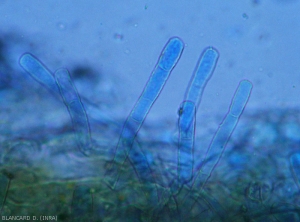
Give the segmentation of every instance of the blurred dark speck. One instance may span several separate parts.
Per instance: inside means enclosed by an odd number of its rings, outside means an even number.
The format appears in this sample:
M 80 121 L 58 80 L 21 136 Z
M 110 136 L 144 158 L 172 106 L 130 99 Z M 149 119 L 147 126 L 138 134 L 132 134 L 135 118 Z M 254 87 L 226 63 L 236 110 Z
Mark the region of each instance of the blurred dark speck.
M 261 0 L 252 0 L 253 7 L 254 6 L 259 6 L 257 5 L 261 4 Z
M 242 16 L 246 21 L 249 17 L 246 13 L 243 13 Z
M 121 42 L 122 40 L 123 42 L 124 36 L 123 35 L 119 33 L 115 33 L 114 35 L 114 39 Z
M 85 66 L 79 66 L 72 70 L 72 77 L 75 79 L 87 79 L 91 81 L 98 80 L 99 80 L 100 75 L 93 70 L 92 68 Z

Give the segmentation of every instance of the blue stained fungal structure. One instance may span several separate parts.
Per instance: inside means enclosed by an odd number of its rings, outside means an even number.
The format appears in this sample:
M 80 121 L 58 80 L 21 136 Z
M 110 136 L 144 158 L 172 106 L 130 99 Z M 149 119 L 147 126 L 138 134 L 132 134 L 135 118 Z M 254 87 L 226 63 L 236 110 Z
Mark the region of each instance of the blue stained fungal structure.
M 88 118 L 84 107 L 78 94 L 76 89 L 71 80 L 68 70 L 64 69 L 60 69 L 55 72 L 55 77 L 57 85 L 59 88 L 61 95 L 71 117 L 73 125 L 74 130 L 76 134 L 79 148 L 83 154 L 86 154 L 90 148 L 91 144 L 91 140 L 90 129 Z
M 207 83 L 211 77 L 216 66 L 218 60 L 219 54 L 217 50 L 209 46 L 203 53 L 200 57 L 196 70 L 194 74 L 191 79 L 190 84 L 186 91 L 185 100 L 180 107 L 179 112 L 179 132 L 178 155 L 178 178 L 181 185 L 193 179 L 193 175 L 194 153 L 193 154 L 194 141 L 195 127 L 196 111 L 200 104 L 202 95 Z
M 144 141 L 141 131 L 146 117 L 162 90 L 183 52 L 184 42 L 177 37 L 172 37 L 167 43 L 160 55 L 157 63 L 144 89 L 122 127 L 120 135 L 115 134 L 116 130 L 109 130 L 119 125 L 114 123 L 112 127 L 102 119 L 98 121 L 88 118 L 92 104 L 78 93 L 67 69 L 62 69 L 52 72 L 32 54 L 27 53 L 22 55 L 19 61 L 20 66 L 35 80 L 61 101 L 62 107 L 66 107 L 71 119 L 70 126 L 64 124 L 51 136 L 50 129 L 41 139 L 11 136 L 1 140 L 0 167 L 0 196 L 2 203 L 0 212 L 3 220 L 18 220 L 17 215 L 36 216 L 50 215 L 43 220 L 71 221 L 238 221 L 300 221 L 299 188 L 300 163 L 298 127 L 296 123 L 300 121 L 295 113 L 280 112 L 275 114 L 263 115 L 265 119 L 261 120 L 255 116 L 241 118 L 252 91 L 252 82 L 243 79 L 239 84 L 226 114 L 206 148 L 197 142 L 196 116 L 205 87 L 216 69 L 219 53 L 214 47 L 207 47 L 202 53 L 178 111 L 177 139 L 155 139 L 154 127 L 149 129 L 148 140 Z M 110 136 L 106 142 L 103 135 L 106 131 L 112 132 L 113 141 Z M 28 129 L 29 134 L 35 135 L 36 129 Z M 282 149 L 283 142 L 288 149 Z
M 207 83 L 210 79 L 213 73 L 217 63 L 219 56 L 219 54 L 217 50 L 212 47 L 208 47 L 208 48 L 204 50 L 203 54 L 201 55 L 195 72 L 191 79 L 190 84 L 186 91 L 185 100 L 192 101 L 194 102 L 196 107 L 198 108 L 199 104 L 200 104 L 202 95 Z
M 201 161 L 198 169 L 199 175 L 195 178 L 201 185 L 196 184 L 202 189 L 206 182 L 209 178 L 211 176 L 212 172 L 218 163 L 225 149 L 229 139 L 234 130 L 243 111 L 249 99 L 251 92 L 252 88 L 252 84 L 248 80 L 244 80 L 240 82 L 240 83 L 230 106 L 229 111 L 220 125 L 213 138 L 210 144 L 204 157 Z M 206 161 L 207 156 L 211 156 L 210 152 L 218 154 L 216 160 Z
M 193 173 L 194 155 L 193 151 L 194 147 L 195 128 L 196 118 L 196 108 L 194 103 L 190 101 L 184 101 L 180 107 L 180 111 L 178 123 L 179 132 L 178 151 L 178 180 L 181 185 L 189 181 L 193 178 Z
M 168 79 L 171 72 L 176 65 L 181 55 L 184 48 L 184 44 L 179 38 L 175 37 L 170 39 L 164 48 L 156 65 L 140 97 L 136 103 L 133 109 L 125 122 L 117 147 L 114 159 L 114 162 L 118 162 L 122 164 L 126 159 L 133 145 L 134 140 L 147 115 L 163 88 Z M 117 178 L 112 181 L 113 188 L 117 184 L 119 173 L 116 173 L 110 176 Z M 111 168 L 115 167 L 114 163 Z M 108 170 L 112 172 L 112 169 Z
M 51 73 L 39 60 L 32 55 L 28 53 L 22 55 L 19 62 L 23 69 L 28 72 L 30 76 L 50 90 L 51 92 L 60 93 L 62 99 L 67 108 L 69 113 L 72 120 L 74 130 L 76 134 L 78 146 L 80 150 L 83 154 L 86 154 L 91 145 L 91 141 L 90 128 L 87 115 L 77 91 L 70 78 L 68 70 L 64 69 L 60 69 L 56 71 L 54 77 Z
M 48 68 L 41 63 L 36 57 L 29 53 L 26 53 L 20 57 L 19 63 L 20 65 L 31 77 L 44 86 L 49 90 L 55 93 L 59 94 L 59 90 L 54 78 L 50 71 L 47 69 Z

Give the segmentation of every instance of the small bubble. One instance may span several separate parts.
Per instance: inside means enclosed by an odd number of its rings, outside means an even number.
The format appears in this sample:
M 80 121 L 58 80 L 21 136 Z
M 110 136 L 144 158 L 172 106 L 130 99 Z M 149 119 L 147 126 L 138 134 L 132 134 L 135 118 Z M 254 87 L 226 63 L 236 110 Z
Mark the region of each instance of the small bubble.
M 130 54 L 131 51 L 129 49 L 125 49 L 124 53 L 125 51 L 125 54 Z
M 57 26 L 58 30 L 62 31 L 66 30 L 66 25 L 63 23 L 59 22 L 58 24 L 57 22 Z

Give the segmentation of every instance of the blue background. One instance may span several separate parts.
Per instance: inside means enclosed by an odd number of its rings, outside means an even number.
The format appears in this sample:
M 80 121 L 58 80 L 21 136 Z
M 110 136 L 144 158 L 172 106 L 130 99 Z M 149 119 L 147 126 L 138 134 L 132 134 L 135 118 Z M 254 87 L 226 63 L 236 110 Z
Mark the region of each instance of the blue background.
M 53 71 L 60 67 L 72 68 L 79 64 L 83 64 L 91 68 L 105 79 L 106 83 L 101 85 L 102 90 L 113 90 L 119 99 L 114 115 L 124 119 L 140 94 L 151 72 L 164 45 L 171 36 L 180 36 L 187 46 L 178 65 L 174 70 L 166 86 L 146 120 L 176 118 L 178 108 L 199 56 L 205 47 L 214 46 L 220 51 L 220 58 L 213 77 L 207 86 L 198 115 L 204 121 L 226 112 L 235 89 L 241 79 L 248 79 L 255 85 L 247 109 L 247 113 L 259 109 L 273 109 L 299 106 L 298 98 L 300 93 L 299 78 L 300 62 L 298 61 L 300 50 L 300 18 L 299 14 L 300 2 L 296 0 L 283 1 L 275 0 L 235 0 L 223 1 L 219 0 L 203 1 L 198 0 L 184 1 L 139 1 L 135 0 L 125 1 L 71 1 L 0 1 L 0 22 L 2 35 L 13 36 L 19 42 L 11 44 L 11 64 L 15 64 L 22 53 L 29 51 L 38 57 Z M 81 94 L 88 94 L 90 90 L 76 86 Z

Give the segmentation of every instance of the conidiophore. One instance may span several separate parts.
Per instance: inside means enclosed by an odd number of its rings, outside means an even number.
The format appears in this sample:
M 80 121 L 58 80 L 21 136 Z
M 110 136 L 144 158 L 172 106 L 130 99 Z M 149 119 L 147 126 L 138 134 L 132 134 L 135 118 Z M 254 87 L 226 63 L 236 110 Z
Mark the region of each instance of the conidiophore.
M 209 184 L 210 180 L 217 181 L 213 174 L 225 151 L 228 142 L 250 97 L 252 85 L 247 79 L 241 81 L 234 95 L 228 111 L 211 140 L 209 147 L 195 147 L 196 115 L 203 92 L 216 67 L 219 56 L 218 51 L 212 47 L 206 48 L 200 57 L 199 61 L 178 111 L 178 141 L 170 141 L 165 150 L 162 143 L 154 155 L 148 147 L 155 144 L 145 144 L 138 139 L 139 130 L 181 56 L 185 45 L 180 38 L 173 37 L 167 43 L 142 93 L 124 124 L 117 143 L 106 151 L 98 139 L 92 137 L 87 113 L 88 107 L 78 93 L 66 69 L 59 69 L 53 73 L 35 57 L 28 53 L 21 56 L 20 64 L 29 75 L 59 98 L 68 110 L 74 131 L 66 131 L 61 136 L 41 141 L 25 140 L 7 140 L 2 144 L 1 169 L 6 179 L 6 188 L 1 209 L 1 213 L 4 219 L 10 216 L 25 215 L 31 218 L 44 215 L 57 216 L 58 221 L 248 221 L 252 218 L 272 220 L 279 220 L 271 212 L 271 205 L 264 208 L 248 210 L 249 206 L 236 200 L 229 191 L 227 200 L 213 193 L 219 189 Z M 262 202 L 264 197 L 256 197 L 263 193 L 255 190 L 263 189 L 257 184 L 250 187 L 246 196 Z M 299 164 L 298 154 L 293 154 L 290 160 L 296 180 L 300 177 L 296 168 Z M 205 150 L 203 157 L 195 156 L 195 149 Z M 170 162 L 163 162 L 160 156 L 170 154 Z M 237 164 L 242 164 L 242 159 L 235 155 Z M 113 150 L 113 155 L 108 154 Z

